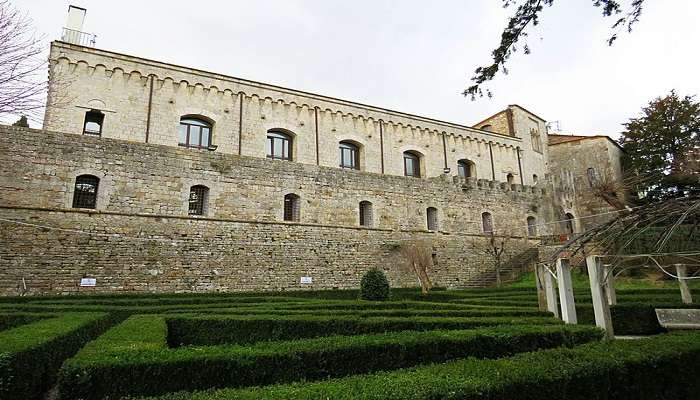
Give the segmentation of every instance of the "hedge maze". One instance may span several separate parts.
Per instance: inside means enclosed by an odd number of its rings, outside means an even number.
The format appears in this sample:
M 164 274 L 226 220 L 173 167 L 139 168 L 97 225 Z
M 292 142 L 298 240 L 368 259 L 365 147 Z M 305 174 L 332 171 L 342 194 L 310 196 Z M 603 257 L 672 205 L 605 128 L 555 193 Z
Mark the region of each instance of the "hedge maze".
M 591 306 L 585 292 L 576 294 L 580 325 L 566 325 L 546 312 L 538 311 L 535 290 L 511 288 L 461 291 L 435 291 L 425 298 L 416 290 L 393 290 L 391 300 L 378 302 L 357 300 L 358 291 L 299 292 L 268 294 L 193 294 L 0 298 L 0 399 L 43 399 L 50 390 L 59 400 L 90 399 L 210 400 L 219 399 L 527 399 L 554 398 L 579 399 L 688 399 L 697 397 L 700 383 L 693 371 L 700 371 L 700 333 L 666 333 L 648 317 L 657 305 L 679 307 L 678 291 L 662 289 L 617 290 L 620 304 L 612 309 L 616 326 L 628 334 L 657 334 L 647 339 L 604 342 L 602 332 L 594 327 Z

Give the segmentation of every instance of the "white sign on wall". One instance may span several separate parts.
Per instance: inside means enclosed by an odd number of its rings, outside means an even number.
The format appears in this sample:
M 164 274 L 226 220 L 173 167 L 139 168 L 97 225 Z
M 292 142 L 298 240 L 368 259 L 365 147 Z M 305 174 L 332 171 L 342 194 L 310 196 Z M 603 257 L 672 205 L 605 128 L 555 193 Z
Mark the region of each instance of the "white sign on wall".
M 300 283 L 303 284 L 309 284 L 313 283 L 313 281 L 312 277 L 308 276 L 304 276 L 300 278 Z
M 82 278 L 80 282 L 80 286 L 83 287 L 95 287 L 96 285 L 96 278 Z

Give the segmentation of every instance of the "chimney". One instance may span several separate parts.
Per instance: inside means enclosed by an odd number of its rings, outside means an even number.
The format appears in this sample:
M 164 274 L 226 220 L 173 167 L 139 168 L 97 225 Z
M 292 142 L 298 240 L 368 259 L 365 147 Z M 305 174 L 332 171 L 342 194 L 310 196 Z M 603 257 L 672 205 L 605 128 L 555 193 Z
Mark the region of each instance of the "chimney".
M 70 5 L 68 10 L 68 14 L 66 24 L 64 28 L 61 40 L 68 43 L 86 46 L 94 46 L 95 42 L 95 35 L 83 32 L 83 24 L 86 12 L 86 9 L 78 6 Z

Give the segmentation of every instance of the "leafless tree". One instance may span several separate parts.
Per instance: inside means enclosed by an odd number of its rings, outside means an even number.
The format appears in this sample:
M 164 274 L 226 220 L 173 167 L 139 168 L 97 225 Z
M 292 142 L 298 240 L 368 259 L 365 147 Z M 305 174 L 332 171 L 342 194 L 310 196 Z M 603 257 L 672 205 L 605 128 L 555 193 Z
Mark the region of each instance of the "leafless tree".
M 476 246 L 483 254 L 487 256 L 493 261 L 496 278 L 496 284 L 498 288 L 502 285 L 502 269 L 508 255 L 510 243 L 513 238 L 512 232 L 502 232 L 498 236 L 495 231 L 485 232 L 486 238 L 486 242 Z
M 422 293 L 427 294 L 433 288 L 428 272 L 432 264 L 433 245 L 427 240 L 417 240 L 402 243 L 400 247 L 400 253 L 403 257 L 406 269 L 416 276 L 421 286 Z
M 40 111 L 44 105 L 43 98 L 47 90 L 46 67 L 46 61 L 42 56 L 43 46 L 33 27 L 31 19 L 14 8 L 8 0 L 0 0 L 0 117 L 26 115 L 32 120 L 40 121 Z

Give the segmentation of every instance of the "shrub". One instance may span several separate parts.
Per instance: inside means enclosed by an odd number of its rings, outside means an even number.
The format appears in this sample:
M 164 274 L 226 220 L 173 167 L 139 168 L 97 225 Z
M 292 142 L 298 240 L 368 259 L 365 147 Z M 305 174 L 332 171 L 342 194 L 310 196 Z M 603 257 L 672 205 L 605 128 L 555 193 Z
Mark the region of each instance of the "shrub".
M 388 300 L 390 293 L 390 288 L 389 283 L 384 272 L 376 268 L 372 268 L 364 274 L 361 280 L 360 298 L 364 300 L 375 301 L 381 301 Z
M 692 372 L 700 369 L 700 333 L 683 333 L 663 335 L 648 339 L 587 344 L 570 349 L 554 349 L 522 354 L 509 358 L 494 360 L 468 359 L 398 371 L 335 379 L 314 383 L 302 383 L 243 390 L 227 389 L 210 392 L 192 393 L 178 393 L 162 396 L 150 400 L 218 400 L 303 399 L 365 400 L 374 399 L 415 400 L 444 398 L 470 400 L 537 400 L 545 398 L 575 400 L 605 399 L 626 400 L 675 400 L 696 399 L 700 386 L 700 379 Z
M 378 317 L 358 318 L 350 316 L 310 316 L 306 315 L 292 316 L 185 316 L 166 318 L 168 334 L 168 343 L 170 347 L 193 345 L 205 346 L 227 344 L 242 344 L 273 340 L 287 340 L 338 335 L 352 335 L 401 331 L 405 330 L 424 331 L 439 329 L 468 329 L 501 325 L 512 325 L 561 324 L 562 322 L 552 317 L 489 317 L 467 318 L 423 317 L 402 318 L 398 317 Z
M 560 346 L 570 346 L 600 339 L 603 335 L 597 328 L 558 325 L 539 327 L 531 326 L 501 327 L 463 331 L 399 332 L 385 334 L 348 337 L 340 336 L 284 342 L 264 342 L 244 347 L 236 346 L 186 347 L 168 350 L 165 343 L 166 329 L 163 318 L 156 316 L 134 316 L 88 345 L 64 365 L 59 379 L 61 399 L 88 399 L 119 398 L 126 395 L 151 395 L 176 391 L 228 387 L 262 386 L 274 383 L 315 380 L 385 370 L 399 369 L 426 363 L 440 362 L 467 357 L 490 358 L 507 356 L 520 352 Z
M 39 321 L 0 332 L 0 398 L 4 400 L 25 399 L 42 399 L 44 393 L 55 380 L 56 374 L 63 361 L 75 353 L 87 342 L 102 332 L 114 322 L 112 318 L 106 314 L 77 314 L 73 313 Z
M 697 304 L 693 305 L 674 303 L 625 303 L 616 305 L 610 307 L 613 326 L 613 330 L 616 335 L 650 335 L 662 333 L 666 331 L 659 323 L 655 310 L 658 308 L 698 308 Z M 595 324 L 595 319 L 593 309 L 591 305 L 577 305 L 576 309 L 578 317 L 580 323 L 589 324 Z

